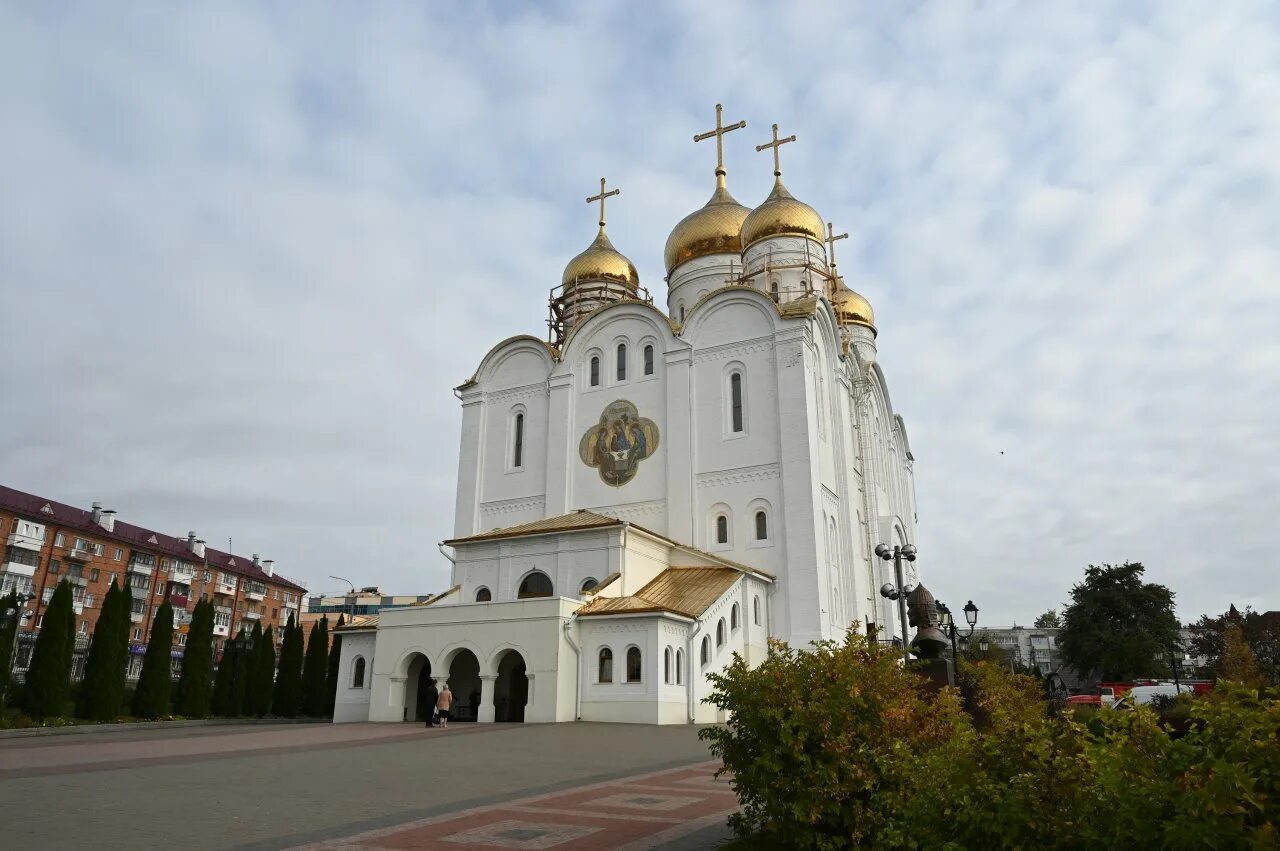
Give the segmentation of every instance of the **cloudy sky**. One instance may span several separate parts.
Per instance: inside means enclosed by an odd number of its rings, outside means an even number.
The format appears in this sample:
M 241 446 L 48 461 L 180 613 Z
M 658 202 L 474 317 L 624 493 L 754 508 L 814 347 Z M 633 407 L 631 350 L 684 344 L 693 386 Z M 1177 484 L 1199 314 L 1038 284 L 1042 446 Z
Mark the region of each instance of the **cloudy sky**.
M 494 342 L 516 333 L 544 334 L 547 290 L 593 234 L 594 214 L 583 202 L 603 173 L 624 192 L 610 210 L 610 234 L 662 302 L 662 245 L 671 226 L 708 196 L 714 152 L 690 137 L 711 125 L 716 101 L 750 126 L 726 140 L 731 189 L 749 206 L 768 193 L 771 162 L 752 151 L 774 121 L 801 140 L 784 151 L 789 188 L 851 234 L 840 255 L 847 280 L 877 307 L 881 359 L 914 448 L 925 580 L 942 599 L 978 602 L 984 623 L 1024 622 L 1065 600 L 1087 562 L 1139 560 L 1176 592 L 1184 619 L 1234 603 L 1280 609 L 1275 538 L 1280 494 L 1280 19 L 1270 3 L 1119 3 L 1106 4 L 890 3 L 718 4 L 4 4 L 0 12 L 0 356 L 0 482 L 78 505 L 99 499 L 130 521 L 267 555 L 314 590 L 338 591 L 333 573 L 398 594 L 443 589 L 448 574 L 433 545 L 451 532 L 460 410 L 451 393 Z

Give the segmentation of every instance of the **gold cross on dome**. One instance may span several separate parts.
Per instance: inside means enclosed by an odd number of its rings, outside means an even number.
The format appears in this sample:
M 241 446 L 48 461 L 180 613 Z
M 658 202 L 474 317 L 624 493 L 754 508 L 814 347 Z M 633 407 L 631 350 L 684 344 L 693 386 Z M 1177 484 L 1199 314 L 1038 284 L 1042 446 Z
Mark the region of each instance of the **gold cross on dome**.
M 603 176 L 600 180 L 601 189 L 600 194 L 586 198 L 586 203 L 593 203 L 599 200 L 600 206 L 600 213 L 599 224 L 602 229 L 605 225 L 605 199 L 612 196 L 620 195 L 620 188 L 605 192 L 606 180 Z
M 827 222 L 827 238 L 824 240 L 827 244 L 831 267 L 834 271 L 836 264 L 836 259 L 834 243 L 839 240 L 848 238 L 849 234 L 845 233 L 837 235 L 833 234 L 833 223 Z
M 714 130 L 695 135 L 692 139 L 696 142 L 715 137 L 717 158 L 716 174 L 725 174 L 723 159 L 723 136 L 727 133 L 737 129 L 745 128 L 748 124 L 744 120 L 725 127 L 722 123 L 722 105 L 717 103 L 715 107 L 716 117 L 716 126 Z
M 792 142 L 795 142 L 797 138 L 794 134 L 784 139 L 779 139 L 778 134 L 778 125 L 773 123 L 772 128 L 773 141 L 771 142 L 756 146 L 756 151 L 760 152 L 768 148 L 773 148 L 774 166 L 774 173 L 777 178 L 781 176 L 779 150 L 781 145 Z

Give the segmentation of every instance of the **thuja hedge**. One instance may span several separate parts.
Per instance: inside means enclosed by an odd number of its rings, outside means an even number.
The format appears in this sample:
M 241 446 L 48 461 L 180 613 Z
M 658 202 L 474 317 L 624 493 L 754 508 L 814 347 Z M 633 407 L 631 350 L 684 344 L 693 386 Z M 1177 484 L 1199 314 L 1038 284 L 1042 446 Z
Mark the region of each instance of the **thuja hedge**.
M 740 660 L 712 679 L 716 689 L 708 701 L 729 713 L 728 724 L 702 731 L 729 774 L 743 807 L 730 821 L 738 835 L 755 838 L 762 848 L 833 849 L 855 847 L 910 848 L 1271 848 L 1280 840 L 1280 701 L 1228 683 L 1194 703 L 1186 733 L 1175 738 L 1151 709 L 1101 712 L 1086 726 L 1068 717 L 1050 718 L 1037 682 L 983 663 L 963 666 L 963 690 L 930 691 L 921 677 L 900 667 L 897 656 L 853 635 L 842 644 L 825 643 L 803 652 L 775 642 L 763 664 L 751 670 Z

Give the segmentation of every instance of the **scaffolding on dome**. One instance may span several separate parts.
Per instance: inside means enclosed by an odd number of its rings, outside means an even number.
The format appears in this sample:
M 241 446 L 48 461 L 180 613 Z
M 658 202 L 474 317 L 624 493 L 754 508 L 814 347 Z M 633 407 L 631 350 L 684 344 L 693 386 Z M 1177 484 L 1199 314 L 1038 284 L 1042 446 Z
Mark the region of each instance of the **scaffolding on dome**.
M 557 347 L 561 347 L 572 329 L 598 309 L 608 304 L 621 301 L 634 301 L 652 305 L 654 301 L 645 287 L 614 281 L 598 281 L 582 282 L 575 280 L 551 289 L 549 296 L 548 341 Z

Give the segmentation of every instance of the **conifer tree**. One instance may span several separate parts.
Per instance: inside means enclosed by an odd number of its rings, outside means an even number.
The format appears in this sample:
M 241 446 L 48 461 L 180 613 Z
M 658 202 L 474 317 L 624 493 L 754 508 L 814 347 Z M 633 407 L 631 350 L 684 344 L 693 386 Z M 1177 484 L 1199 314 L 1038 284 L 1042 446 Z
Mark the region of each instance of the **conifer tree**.
M 155 614 L 139 680 L 134 694 L 132 710 L 135 717 L 154 719 L 168 714 L 172 679 L 172 651 L 173 607 L 166 598 Z
M 263 634 L 260 621 L 255 621 L 253 628 L 249 635 L 249 644 L 243 665 L 244 673 L 238 714 L 244 716 L 255 716 L 258 697 L 255 690 L 258 681 L 258 668 L 263 642 Z
M 342 637 L 339 631 L 345 622 L 345 616 L 341 614 L 336 624 L 328 659 L 326 709 L 325 716 L 333 717 L 337 691 Z
M 244 706 L 247 689 L 247 673 L 252 649 L 246 646 L 249 641 L 249 636 L 242 624 L 241 628 L 235 640 L 236 649 L 231 670 L 230 690 L 227 700 L 227 717 L 241 717 L 244 713 Z
M 114 578 L 103 600 L 101 613 L 95 625 L 81 688 L 77 715 L 82 718 L 105 722 L 115 720 L 120 714 L 124 697 L 128 658 L 128 634 L 129 622 L 120 603 L 120 596 L 129 593 L 119 588 Z
M 275 715 L 288 718 L 296 717 L 300 708 L 302 692 L 301 674 L 302 670 L 302 628 L 295 623 L 294 615 L 290 615 L 285 631 L 281 649 L 273 697 L 273 711 Z
M 213 687 L 213 649 L 212 645 L 213 609 L 209 601 L 202 599 L 196 603 L 188 633 L 180 679 L 174 701 L 175 713 L 191 718 L 203 717 L 209 714 Z
M 311 717 L 320 717 L 324 715 L 327 697 L 328 642 L 327 637 L 327 617 L 322 617 L 320 621 L 313 625 L 306 648 L 303 676 L 304 713 Z
M 232 714 L 230 702 L 237 650 L 234 640 L 229 637 L 223 642 L 221 657 L 218 663 L 211 701 L 211 710 L 213 715 L 220 717 L 230 717 Z
M 274 629 L 269 626 L 255 645 L 253 670 L 250 675 L 253 698 L 251 705 L 246 708 L 246 713 L 261 717 L 270 714 L 272 700 L 276 658 L 274 643 Z
M 70 695 L 70 679 L 74 640 L 74 626 L 73 597 L 70 584 L 64 578 L 57 586 L 45 610 L 27 674 L 24 702 L 27 713 L 35 718 L 55 717 L 63 714 Z
M 12 591 L 0 599 L 0 617 L 11 610 L 15 613 L 13 623 L 7 623 L 0 619 L 0 709 L 7 705 L 5 700 L 11 677 L 11 661 L 13 657 L 13 650 L 19 628 L 22 611 L 18 606 L 17 591 Z

